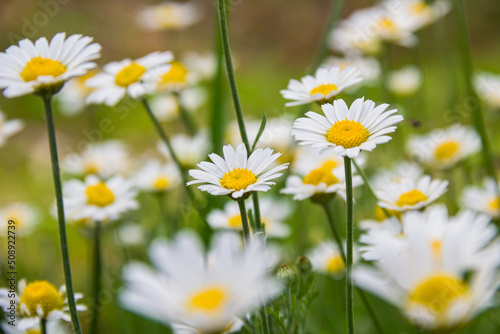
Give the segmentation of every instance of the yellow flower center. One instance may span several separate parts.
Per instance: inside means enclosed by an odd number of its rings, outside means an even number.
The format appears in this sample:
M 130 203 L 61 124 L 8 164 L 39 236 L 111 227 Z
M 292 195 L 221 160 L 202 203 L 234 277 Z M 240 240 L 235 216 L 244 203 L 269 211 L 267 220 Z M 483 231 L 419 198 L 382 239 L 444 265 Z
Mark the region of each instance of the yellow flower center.
M 330 186 L 339 182 L 338 178 L 332 173 L 332 169 L 330 168 L 326 168 L 323 167 L 313 170 L 308 174 L 304 177 L 303 182 L 304 184 L 319 185 L 320 183 L 324 183 L 328 186 Z
M 327 137 L 328 142 L 344 147 L 345 149 L 359 146 L 363 143 L 366 142 L 370 134 L 363 125 L 358 122 L 353 121 L 345 119 L 347 120 L 339 121 L 335 122 L 327 133 L 326 137 Z
M 424 1 L 420 1 L 413 4 L 412 4 L 411 8 L 411 12 L 417 15 L 419 15 L 423 14 L 429 10 L 430 10 L 430 6 Z
M 193 311 L 200 311 L 208 313 L 219 311 L 223 306 L 227 299 L 227 294 L 225 290 L 219 287 L 209 287 L 199 291 L 191 296 L 188 301 L 189 309 Z
M 242 227 L 242 222 L 241 217 L 240 215 L 236 215 L 232 217 L 231 217 L 228 222 L 228 226 L 235 229 L 241 229 Z
M 409 300 L 427 307 L 437 313 L 441 313 L 447 310 L 448 307 L 459 297 L 464 295 L 468 290 L 467 284 L 460 278 L 444 274 L 445 275 L 437 275 L 429 278 L 418 285 L 409 295 Z
M 26 334 L 39 334 L 41 333 L 40 330 L 34 329 L 28 329 L 26 332 Z
M 435 153 L 435 157 L 439 160 L 443 160 L 451 158 L 458 150 L 460 146 L 458 142 L 454 141 L 449 141 L 443 143 L 436 148 Z
M 495 210 L 499 210 L 500 208 L 500 197 L 498 197 L 490 201 L 489 205 L 490 209 Z
M 344 262 L 341 256 L 337 255 L 336 256 L 332 256 L 328 261 L 326 267 L 326 271 L 330 273 L 337 273 L 341 272 L 344 268 Z
M 188 71 L 186 67 L 181 63 L 177 61 L 173 61 L 171 64 L 171 67 L 169 71 L 163 75 L 160 81 L 160 84 L 181 83 L 185 83 L 187 80 Z
M 90 161 L 88 162 L 86 162 L 84 166 L 84 173 L 87 174 L 98 174 L 100 169 L 98 164 L 94 162 Z
M 31 316 L 37 316 L 37 306 L 40 305 L 42 309 L 45 318 L 52 310 L 62 309 L 64 303 L 62 297 L 58 291 L 53 285 L 46 281 L 36 281 L 29 284 L 25 287 L 20 299 L 20 303 L 26 306 Z
M 239 168 L 228 171 L 228 172 L 224 174 L 220 182 L 221 186 L 227 189 L 233 189 L 237 191 L 245 189 L 252 184 L 257 183 L 257 178 L 250 170 Z
M 134 62 L 131 63 L 131 64 L 125 67 L 120 71 L 116 75 L 115 80 L 115 84 L 121 87 L 126 87 L 141 80 L 142 77 L 146 71 L 145 67 Z
M 49 58 L 35 57 L 30 60 L 26 65 L 20 75 L 23 80 L 27 82 L 35 80 L 40 76 L 48 76 L 57 77 L 66 72 L 66 68 L 59 61 L 50 59 Z
M 94 89 L 85 85 L 85 82 L 89 79 L 95 76 L 98 72 L 95 70 L 91 70 L 86 74 L 80 77 L 76 78 L 76 83 L 77 83 L 79 88 L 86 94 L 90 94 Z
M 90 186 L 86 189 L 87 201 L 88 205 L 93 205 L 103 207 L 107 206 L 111 204 L 115 201 L 115 197 L 112 191 L 108 188 L 104 182 L 101 182 L 95 185 Z
M 383 18 L 379 20 L 379 21 L 381 28 L 385 30 L 389 30 L 394 31 L 396 28 L 396 26 L 393 20 L 389 18 Z
M 424 201 L 428 199 L 426 195 L 421 192 L 421 191 L 415 189 L 401 195 L 397 201 L 397 205 L 401 207 L 406 206 L 412 206 Z
M 310 95 L 321 94 L 324 96 L 326 96 L 332 92 L 337 90 L 338 89 L 336 85 L 334 84 L 324 84 L 314 88 L 310 91 Z
M 390 216 L 388 216 L 382 208 L 378 206 L 376 206 L 375 211 L 375 217 L 377 221 L 382 222 L 388 218 L 391 217 L 395 217 L 399 219 L 401 218 L 402 213 L 399 211 L 386 209 Z
M 158 177 L 155 181 L 153 187 L 157 190 L 164 190 L 168 187 L 170 183 L 168 179 L 165 177 Z

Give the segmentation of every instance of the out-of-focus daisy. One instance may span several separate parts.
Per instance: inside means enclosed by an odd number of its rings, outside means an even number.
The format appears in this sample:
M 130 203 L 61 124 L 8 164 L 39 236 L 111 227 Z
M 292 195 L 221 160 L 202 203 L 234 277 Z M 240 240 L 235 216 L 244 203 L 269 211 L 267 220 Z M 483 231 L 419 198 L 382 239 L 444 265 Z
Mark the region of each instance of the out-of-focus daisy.
M 380 188 L 393 183 L 400 183 L 403 179 L 407 178 L 411 178 L 416 179 L 423 175 L 423 171 L 421 167 L 417 164 L 412 162 L 407 161 L 403 161 L 396 164 L 390 169 L 383 169 L 373 178 L 372 182 L 372 186 L 376 188 Z
M 95 88 L 89 95 L 87 99 L 87 103 L 103 103 L 109 106 L 114 106 L 123 98 L 128 95 L 135 99 L 153 91 L 156 86 L 156 83 L 162 75 L 169 71 L 172 66 L 168 63 L 173 60 L 173 56 L 171 52 L 154 52 L 136 60 L 126 59 L 116 62 L 111 62 L 104 66 L 102 72 L 89 79 L 85 82 L 88 87 Z
M 24 123 L 22 120 L 18 119 L 13 119 L 7 120 L 5 115 L 1 110 L 0 112 L 0 147 L 4 145 L 5 141 L 10 137 L 22 130 L 24 127 Z
M 95 43 L 91 43 L 93 38 L 77 34 L 66 37 L 65 33 L 57 33 L 50 42 L 44 37 L 40 38 L 34 43 L 27 39 L 21 40 L 18 46 L 13 45 L 0 54 L 0 88 L 5 88 L 3 94 L 9 98 L 35 93 L 46 93 L 53 94 L 58 92 L 66 81 L 72 78 L 85 75 L 88 71 L 96 66 L 92 61 L 100 56 L 101 45 Z
M 340 57 L 331 56 L 325 60 L 325 65 L 330 66 L 337 66 L 343 69 L 348 66 L 352 66 L 360 71 L 363 78 L 362 82 L 360 84 L 368 85 L 372 84 L 379 78 L 381 70 L 380 62 L 374 57 L 360 57 L 362 56 L 340 58 Z
M 339 278 L 343 277 L 345 270 L 345 266 L 344 261 L 338 247 L 336 243 L 330 241 L 326 242 L 323 242 L 311 251 L 309 253 L 307 257 L 309 258 L 315 271 L 330 275 L 336 278 Z
M 475 89 L 480 98 L 488 105 L 493 108 L 500 108 L 500 75 L 494 73 L 486 72 L 477 72 L 474 77 L 474 83 Z
M 215 54 L 211 53 L 206 53 L 202 54 L 194 52 L 188 52 L 182 56 L 182 61 L 191 72 L 196 82 L 201 81 L 209 81 L 214 77 L 216 69 L 216 58 Z
M 294 100 L 285 104 L 287 106 L 294 106 L 313 102 L 324 103 L 329 101 L 335 96 L 342 92 L 346 88 L 354 85 L 362 81 L 362 76 L 360 71 L 354 67 L 348 66 L 342 69 L 338 66 L 333 66 L 329 68 L 319 68 L 316 72 L 314 76 L 309 75 L 304 77 L 299 81 L 294 79 L 290 80 L 289 84 L 286 90 L 282 90 L 281 93 L 285 99 Z
M 30 318 L 29 321 L 24 321 L 21 327 L 17 319 L 15 327 L 6 322 L 0 323 L 0 328 L 7 334 L 36 334 L 41 333 L 40 325 L 40 321 L 36 318 Z M 47 334 L 68 334 L 68 330 L 64 323 L 58 320 L 54 321 L 48 321 L 46 324 L 46 328 Z
M 118 174 L 125 174 L 128 172 L 130 164 L 126 147 L 120 142 L 115 140 L 111 140 L 94 145 L 88 146 L 86 150 L 80 154 L 76 153 L 72 153 L 67 155 L 62 165 L 64 170 L 75 175 L 82 176 L 94 174 L 99 176 L 105 178 Z
M 201 87 L 190 87 L 192 88 L 187 88 L 179 92 L 177 97 L 173 94 L 160 95 L 153 97 L 150 101 L 153 112 L 159 121 L 170 121 L 179 117 L 181 109 L 181 106 L 190 112 L 199 108 L 205 104 L 208 98 L 207 91 Z
M 410 154 L 427 165 L 436 168 L 446 169 L 452 167 L 472 154 L 479 152 L 481 145 L 479 136 L 472 128 L 464 126 L 460 124 L 455 124 L 445 129 L 438 129 L 424 136 L 418 136 L 410 140 L 408 146 Z
M 291 208 L 288 203 L 275 200 L 268 198 L 262 198 L 260 201 L 260 208 L 261 222 L 265 225 L 266 235 L 273 237 L 283 238 L 288 237 L 291 231 L 290 228 L 285 222 L 291 212 Z M 242 223 L 239 208 L 237 204 L 233 202 L 227 202 L 223 210 L 216 209 L 209 213 L 207 217 L 207 221 L 211 226 L 212 228 L 221 229 L 227 229 L 241 231 L 242 229 Z M 253 206 L 250 207 L 254 213 Z
M 174 151 L 182 166 L 186 168 L 192 167 L 206 156 L 209 148 L 209 141 L 207 135 L 203 132 L 199 132 L 195 137 L 190 137 L 184 134 L 177 134 L 171 138 L 171 143 Z M 166 146 L 163 142 L 159 142 L 157 146 L 159 151 L 168 159 L 172 159 Z
M 65 209 L 70 220 L 75 221 L 85 220 L 100 221 L 117 220 L 123 213 L 138 208 L 138 203 L 135 198 L 137 193 L 133 188 L 132 182 L 126 180 L 119 176 L 113 177 L 106 181 L 102 181 L 97 177 L 92 175 L 86 177 L 84 182 L 77 180 L 72 180 L 65 182 L 63 188 Z
M 11 304 L 11 300 L 15 300 L 15 304 L 19 306 L 18 314 L 21 318 L 16 325 L 20 330 L 27 330 L 31 328 L 36 324 L 39 324 L 41 318 L 50 321 L 63 320 L 70 323 L 71 319 L 68 309 L 66 295 L 66 290 L 64 285 L 58 289 L 53 285 L 47 281 L 35 281 L 28 283 L 22 278 L 17 285 L 17 293 L 14 291 L 14 298 L 9 297 L 13 292 L 6 288 L 0 288 L 0 306 L 4 311 L 9 312 L 8 308 Z M 87 310 L 86 305 L 76 304 L 77 311 L 81 312 Z M 83 299 L 83 294 L 75 293 L 75 300 Z
M 67 116 L 72 116 L 77 114 L 81 112 L 85 109 L 86 104 L 86 100 L 88 96 L 92 91 L 92 89 L 86 86 L 85 82 L 90 78 L 96 75 L 98 71 L 91 71 L 83 76 L 77 78 L 68 82 L 63 88 L 60 93 L 56 95 L 56 98 L 59 103 L 59 109 L 61 113 Z
M 241 319 L 280 290 L 276 279 L 268 276 L 268 264 L 265 247 L 262 242 L 251 242 L 246 248 L 242 248 L 240 237 L 232 233 L 217 235 L 213 242 L 209 254 L 205 254 L 201 240 L 191 233 L 182 232 L 172 241 L 157 241 L 152 244 L 149 254 L 156 269 L 137 263 L 127 265 L 124 270 L 125 289 L 120 298 L 125 308 L 163 323 L 170 324 L 177 333 L 228 333 L 241 327 Z
M 26 236 L 32 233 L 36 227 L 40 220 L 39 210 L 29 204 L 25 203 L 14 203 L 7 205 L 0 208 L 0 223 L 1 227 L 0 232 L 0 236 L 6 236 L 8 232 L 9 221 L 11 220 L 15 222 L 15 230 L 11 229 L 17 236 Z
M 162 164 L 158 161 L 154 160 L 148 160 L 139 171 L 138 170 L 134 177 L 137 188 L 147 191 L 162 192 L 169 190 L 177 186 L 180 182 L 179 168 L 172 163 Z
M 157 85 L 157 90 L 162 91 L 169 91 L 178 92 L 187 87 L 195 81 L 192 75 L 185 65 L 178 61 L 174 61 L 170 63 L 171 66 L 168 71 L 167 71 L 158 78 Z
M 436 179 L 432 180 L 430 176 L 424 175 L 418 178 L 407 178 L 403 179 L 398 183 L 387 184 L 383 187 L 375 189 L 379 201 L 378 205 L 383 208 L 396 211 L 400 211 L 415 210 L 423 208 L 436 200 L 440 197 L 447 191 L 448 181 Z
M 498 197 L 496 185 L 494 180 L 490 179 L 486 179 L 484 182 L 482 187 L 473 186 L 469 186 L 465 188 L 461 199 L 462 204 L 466 207 L 472 210 L 483 213 L 487 214 L 495 219 L 500 217 L 500 197 Z
M 188 2 L 180 2 L 168 1 L 159 4 L 147 7 L 140 11 L 137 17 L 137 22 L 143 27 L 149 30 L 180 30 L 188 27 L 200 20 L 201 14 L 200 8 L 195 4 Z
M 386 111 L 388 104 L 382 104 L 376 107 L 373 101 L 360 98 L 353 102 L 350 109 L 342 99 L 335 100 L 333 104 L 325 104 L 321 106 L 325 116 L 311 111 L 306 113 L 307 118 L 300 118 L 296 120 L 293 126 L 292 134 L 301 145 L 309 145 L 320 150 L 321 154 L 330 153 L 351 158 L 357 157 L 361 150 L 371 151 L 379 144 L 385 143 L 393 139 L 388 134 L 393 132 L 398 128 L 394 125 L 404 120 L 402 115 L 394 115 L 398 109 Z
M 422 82 L 422 78 L 421 73 L 418 67 L 413 65 L 408 65 L 400 69 L 392 71 L 388 74 L 387 85 L 390 91 L 397 95 L 402 96 L 410 96 L 414 94 L 420 87 Z
M 369 253 L 375 256 L 377 269 L 359 267 L 353 272 L 356 284 L 393 303 L 415 324 L 428 329 L 454 328 L 468 321 L 491 304 L 491 299 L 498 287 L 496 276 L 499 263 L 500 246 L 498 241 L 492 241 L 496 234 L 496 228 L 490 224 L 487 216 L 477 216 L 470 212 L 464 212 L 453 218 L 449 218 L 445 207 L 435 206 L 422 213 L 417 211 L 404 214 L 402 221 L 404 235 L 386 239 L 383 243 L 372 238 L 372 244 L 363 249 L 363 256 Z
M 117 230 L 117 242 L 124 246 L 132 246 L 130 247 L 140 246 L 144 245 L 146 241 L 146 232 L 142 225 L 138 224 L 130 223 L 126 223 L 119 226 Z
M 203 184 L 198 187 L 201 191 L 206 191 L 213 195 L 230 195 L 231 198 L 238 199 L 255 191 L 268 191 L 275 183 L 271 181 L 278 178 L 282 175 L 281 171 L 288 168 L 288 163 L 282 164 L 270 169 L 269 168 L 279 157 L 282 153 L 277 153 L 273 154 L 273 150 L 269 148 L 263 149 L 257 149 L 248 157 L 246 149 L 244 144 L 239 144 L 235 150 L 230 144 L 223 147 L 224 158 L 214 153 L 210 154 L 209 157 L 213 163 L 209 162 L 202 162 L 196 165 L 202 170 L 193 169 L 189 171 L 189 175 L 195 179 L 186 185 Z
M 442 0 L 435 1 L 431 4 L 423 0 L 386 0 L 383 5 L 390 11 L 397 15 L 402 15 L 410 22 L 409 24 L 413 30 L 417 30 L 427 26 L 435 22 L 449 12 L 451 8 L 450 1 Z

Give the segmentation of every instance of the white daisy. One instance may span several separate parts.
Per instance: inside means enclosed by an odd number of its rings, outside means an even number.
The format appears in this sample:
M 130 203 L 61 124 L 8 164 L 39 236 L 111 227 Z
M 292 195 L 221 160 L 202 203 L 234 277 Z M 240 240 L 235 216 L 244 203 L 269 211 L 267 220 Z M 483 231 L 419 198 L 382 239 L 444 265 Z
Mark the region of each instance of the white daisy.
M 173 60 L 173 56 L 171 52 L 168 51 L 164 52 L 154 52 L 136 60 L 126 59 L 121 61 L 108 63 L 104 67 L 102 72 L 87 80 L 86 83 L 87 87 L 95 88 L 89 95 L 87 99 L 87 103 L 103 103 L 109 106 L 114 106 L 123 98 L 128 95 L 134 98 L 139 98 L 153 91 L 156 86 L 156 83 L 162 75 L 169 71 L 171 67 L 168 63 Z
M 149 253 L 155 269 L 139 263 L 128 264 L 124 270 L 125 289 L 120 296 L 121 301 L 125 308 L 163 323 L 172 325 L 177 333 L 227 333 L 241 326 L 241 318 L 269 299 L 279 291 L 279 284 L 277 280 L 268 276 L 268 264 L 265 247 L 262 242 L 250 242 L 245 249 L 241 247 L 241 239 L 233 233 L 225 233 L 216 235 L 209 253 L 205 254 L 203 245 L 197 236 L 189 232 L 180 232 L 173 241 L 159 240 L 152 244 Z
M 261 220 L 265 227 L 266 235 L 272 237 L 285 238 L 289 236 L 291 232 L 290 228 L 285 222 L 291 212 L 291 208 L 289 204 L 285 202 L 274 200 L 270 198 L 261 198 L 259 202 Z M 240 231 L 242 230 L 242 223 L 239 208 L 235 202 L 232 201 L 225 204 L 224 209 L 216 209 L 209 213 L 207 217 L 207 221 L 213 229 L 226 229 Z M 254 212 L 252 203 L 249 208 Z
M 425 27 L 435 22 L 440 18 L 447 14 L 450 11 L 451 7 L 450 1 L 442 0 L 435 1 L 432 3 L 422 0 L 386 0 L 383 5 L 395 15 L 402 15 L 410 22 L 409 25 L 414 31 Z
M 333 66 L 337 66 L 344 70 L 347 66 L 351 66 L 357 69 L 361 72 L 363 79 L 359 84 L 368 85 L 373 85 L 380 76 L 381 68 L 380 62 L 374 57 L 363 57 L 359 56 L 338 58 L 340 57 L 331 56 L 326 59 L 325 64 L 327 67 Z
M 469 186 L 464 189 L 461 199 L 462 205 L 466 206 L 465 207 L 475 211 L 487 214 L 492 217 L 496 219 L 500 217 L 500 198 L 497 193 L 497 188 L 494 180 L 490 179 L 486 179 L 484 182 L 482 187 L 473 186 Z
M 364 258 L 369 253 L 376 258 L 376 270 L 365 267 L 355 268 L 354 275 L 356 284 L 393 303 L 415 324 L 426 329 L 435 329 L 454 328 L 468 321 L 491 304 L 491 300 L 498 286 L 498 282 L 495 278 L 499 264 L 500 246 L 498 241 L 491 241 L 496 235 L 496 229 L 486 216 L 477 216 L 470 212 L 464 212 L 453 218 L 448 218 L 445 206 L 434 206 L 423 213 L 418 211 L 410 212 L 403 215 L 402 223 L 404 235 L 389 237 L 384 240 L 372 239 L 372 244 L 362 249 Z
M 494 73 L 486 72 L 477 72 L 474 77 L 474 85 L 478 95 L 486 104 L 493 108 L 500 108 L 500 75 Z
M 117 241 L 120 245 L 132 247 L 145 245 L 146 241 L 146 232 L 143 226 L 139 224 L 131 223 L 126 223 L 119 226 L 117 230 Z
M 6 116 L 1 110 L 0 112 L 0 147 L 4 145 L 7 139 L 20 131 L 24 128 L 24 123 L 22 120 L 18 119 L 12 119 L 8 120 L 7 121 Z
M 156 89 L 161 92 L 165 91 L 170 92 L 179 92 L 186 88 L 195 83 L 195 78 L 191 72 L 187 68 L 184 64 L 179 61 L 172 61 L 168 70 L 158 78 L 157 83 Z
M 373 101 L 360 98 L 353 102 L 350 109 L 342 99 L 335 100 L 333 104 L 325 104 L 321 106 L 325 116 L 316 113 L 311 111 L 306 113 L 307 118 L 300 118 L 296 120 L 293 126 L 292 134 L 301 145 L 310 145 L 314 148 L 320 149 L 320 154 L 330 153 L 351 158 L 357 157 L 361 150 L 372 151 L 379 144 L 386 143 L 392 138 L 386 135 L 393 132 L 398 128 L 394 125 L 404 120 L 402 115 L 393 115 L 397 109 L 386 111 L 388 104 L 383 104 L 376 107 Z
M 119 176 L 113 177 L 106 181 L 102 181 L 97 177 L 92 175 L 86 177 L 84 182 L 77 180 L 66 181 L 63 187 L 65 210 L 70 220 L 75 221 L 85 220 L 100 221 L 117 220 L 125 212 L 138 208 L 138 203 L 135 198 L 137 193 L 133 188 L 132 182 L 126 180 Z
M 216 58 L 215 54 L 211 53 L 204 53 L 188 52 L 182 56 L 182 61 L 191 72 L 196 82 L 201 81 L 209 81 L 214 77 L 216 70 L 217 65 Z
M 196 165 L 202 170 L 190 170 L 189 175 L 195 179 L 186 185 L 201 184 L 198 188 L 203 191 L 206 191 L 213 195 L 229 195 L 234 199 L 238 199 L 255 191 L 268 191 L 275 183 L 271 181 L 282 176 L 279 172 L 287 168 L 289 164 L 287 163 L 279 165 L 269 170 L 266 170 L 277 160 L 281 153 L 273 154 L 273 150 L 269 148 L 263 149 L 257 149 L 248 157 L 246 148 L 244 144 L 239 144 L 235 150 L 230 144 L 223 147 L 224 158 L 214 153 L 210 154 L 209 157 L 213 163 L 209 162 L 202 162 Z
M 17 319 L 14 326 L 6 322 L 0 323 L 0 328 L 7 334 L 36 334 L 41 333 L 40 324 L 39 319 L 35 318 L 29 318 L 29 321 L 24 321 L 20 329 Z M 57 320 L 55 321 L 48 321 L 46 324 L 46 328 L 47 334 L 68 334 L 69 330 L 67 328 L 61 321 Z
M 387 82 L 388 89 L 396 95 L 407 97 L 412 95 L 417 92 L 421 85 L 422 81 L 422 76 L 420 71 L 418 67 L 414 65 L 408 65 L 398 70 L 394 70 L 389 72 Z
M 445 129 L 437 129 L 424 136 L 417 136 L 410 140 L 408 144 L 408 149 L 411 155 L 425 164 L 432 167 L 443 169 L 450 168 L 454 166 L 465 159 L 469 156 L 479 152 L 481 145 L 480 139 L 478 135 L 472 128 L 464 126 L 460 124 L 455 124 Z
M 200 108 L 206 103 L 208 96 L 206 89 L 202 87 L 190 87 L 179 92 L 177 97 L 173 94 L 168 94 L 158 95 L 150 99 L 151 108 L 156 117 L 161 121 L 170 121 L 176 119 L 180 116 L 181 106 L 187 111 L 191 112 Z
M 204 131 L 200 131 L 196 136 L 190 137 L 184 134 L 176 134 L 171 139 L 171 144 L 175 153 L 181 164 L 185 168 L 193 167 L 198 162 L 203 159 L 207 155 L 209 147 L 209 139 Z M 170 154 L 166 146 L 163 142 L 159 142 L 157 146 L 159 151 L 169 160 L 171 160 Z
M 137 188 L 147 191 L 164 192 L 176 187 L 180 182 L 180 175 L 177 166 L 172 163 L 162 164 L 158 161 L 154 160 L 150 160 L 145 162 L 142 168 L 136 172 L 134 179 Z
M 65 82 L 74 77 L 85 75 L 88 71 L 97 65 L 91 61 L 100 56 L 101 45 L 92 42 L 92 38 L 80 35 L 71 35 L 67 39 L 65 33 L 57 33 L 49 43 L 45 37 L 40 38 L 34 43 L 26 38 L 19 42 L 19 46 L 10 46 L 5 52 L 0 53 L 0 88 L 5 88 L 3 94 L 9 98 L 35 93 L 57 93 Z
M 432 180 L 430 176 L 424 175 L 418 178 L 407 178 L 403 179 L 398 183 L 387 184 L 383 187 L 374 189 L 379 201 L 378 205 L 383 208 L 396 211 L 417 210 L 423 208 L 436 200 L 440 197 L 447 191 L 448 181 L 436 179 Z
M 281 93 L 285 99 L 294 100 L 285 104 L 287 106 L 293 106 L 315 102 L 322 103 L 329 101 L 335 96 L 342 92 L 346 88 L 355 85 L 363 80 L 360 71 L 354 67 L 348 66 L 342 69 L 338 66 L 333 66 L 329 68 L 319 68 L 316 72 L 314 76 L 309 75 L 304 77 L 299 81 L 294 79 L 290 80 L 287 90 L 282 90 Z
M 403 179 L 407 178 L 411 178 L 416 179 L 423 175 L 423 171 L 421 167 L 417 164 L 412 162 L 407 161 L 403 161 L 396 164 L 390 169 L 384 169 L 375 175 L 371 183 L 374 188 L 382 188 L 388 184 L 396 183 L 400 183 Z
M 343 258 L 337 244 L 331 241 L 325 241 L 320 244 L 311 251 L 309 252 L 307 256 L 310 260 L 314 269 L 312 270 L 332 276 L 336 278 L 342 278 L 344 274 L 345 270 L 345 266 Z
M 58 110 L 63 114 L 67 116 L 73 116 L 80 113 L 85 110 L 87 97 L 91 93 L 93 89 L 86 86 L 85 82 L 90 78 L 96 75 L 98 71 L 91 71 L 85 75 L 72 80 L 65 84 L 60 93 L 56 95 L 56 100 L 58 103 Z
M 82 176 L 94 174 L 103 178 L 107 178 L 116 174 L 125 175 L 129 170 L 130 166 L 129 155 L 125 146 L 122 142 L 115 140 L 108 140 L 98 144 L 90 145 L 81 153 L 71 153 L 66 156 L 62 164 L 63 170 L 74 175 Z
M 137 16 L 137 20 L 138 24 L 147 29 L 152 31 L 163 30 L 178 30 L 186 28 L 197 22 L 201 17 L 201 12 L 199 7 L 193 3 L 187 2 L 184 3 L 180 2 L 169 1 L 144 8 Z
M 15 222 L 15 229 L 9 229 L 14 231 L 17 236 L 26 236 L 30 234 L 35 230 L 37 226 L 40 221 L 40 214 L 38 209 L 29 204 L 25 203 L 13 203 L 8 205 L 7 205 L 0 208 L 0 236 L 6 236 L 8 232 L 9 221 L 11 220 Z

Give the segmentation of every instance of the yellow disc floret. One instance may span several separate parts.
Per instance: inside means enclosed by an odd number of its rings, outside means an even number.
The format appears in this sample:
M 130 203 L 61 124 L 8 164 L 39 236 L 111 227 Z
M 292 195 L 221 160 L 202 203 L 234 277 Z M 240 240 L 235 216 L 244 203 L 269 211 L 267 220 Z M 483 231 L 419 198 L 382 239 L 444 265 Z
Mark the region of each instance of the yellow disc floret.
M 93 205 L 103 207 L 107 206 L 111 204 L 115 201 L 115 197 L 112 191 L 108 188 L 104 182 L 100 182 L 92 186 L 90 186 L 86 189 L 87 201 L 88 205 Z
M 235 229 L 241 229 L 242 227 L 242 220 L 240 215 L 236 215 L 232 217 L 231 217 L 228 222 L 228 226 Z
M 358 122 L 346 119 L 342 121 L 338 121 L 333 124 L 327 133 L 326 137 L 328 142 L 344 147 L 345 149 L 359 146 L 363 143 L 366 142 L 370 134 L 363 125 Z
M 340 255 L 336 255 L 338 256 L 332 256 L 328 261 L 326 265 L 326 271 L 330 273 L 336 274 L 342 272 L 344 268 L 344 262 Z
M 445 160 L 450 158 L 454 156 L 454 154 L 458 151 L 460 147 L 459 145 L 460 144 L 455 141 L 447 141 L 438 146 L 435 151 L 435 155 L 436 159 L 441 160 Z
M 138 63 L 133 62 L 125 67 L 120 71 L 116 74 L 115 80 L 115 84 L 121 87 L 127 87 L 132 84 L 140 81 L 142 77 L 146 71 L 146 68 Z
M 190 297 L 188 303 L 188 308 L 193 311 L 199 311 L 207 313 L 211 313 L 216 312 L 221 310 L 225 303 L 227 299 L 227 294 L 225 290 L 219 287 L 208 287 L 197 292 Z
M 499 210 L 500 208 L 500 197 L 497 197 L 490 201 L 489 206 L 490 209 L 495 210 Z
M 304 184 L 319 185 L 320 183 L 324 183 L 328 186 L 330 186 L 339 182 L 338 178 L 332 173 L 332 169 L 324 168 L 319 168 L 313 170 L 308 174 L 304 177 L 303 182 Z
M 235 190 L 237 191 L 245 189 L 249 186 L 257 182 L 256 176 L 249 170 L 242 168 L 236 168 L 225 173 L 222 178 L 220 182 L 221 186 L 227 189 Z
M 338 89 L 336 85 L 334 84 L 324 84 L 314 88 L 310 91 L 310 95 L 321 94 L 324 96 L 326 96 L 331 93 L 337 90 Z
M 59 61 L 50 59 L 49 58 L 35 57 L 30 60 L 25 66 L 23 70 L 20 75 L 23 80 L 27 82 L 35 80 L 40 76 L 48 76 L 57 77 L 66 72 L 66 68 Z
M 25 305 L 30 315 L 25 315 L 33 317 L 37 315 L 37 307 L 39 304 L 43 312 L 43 316 L 46 317 L 51 312 L 62 308 L 64 303 L 61 295 L 55 286 L 46 281 L 34 281 L 26 286 L 20 298 L 20 303 Z
M 402 194 L 399 198 L 396 204 L 401 207 L 406 206 L 412 206 L 424 201 L 428 199 L 426 195 L 421 192 L 421 191 L 415 189 L 408 192 Z
M 174 61 L 171 63 L 171 67 L 169 71 L 163 75 L 160 81 L 160 84 L 183 83 L 187 82 L 188 71 L 186 67 L 181 63 L 177 61 Z
M 157 177 L 155 181 L 153 186 L 154 188 L 155 189 L 159 191 L 164 190 L 168 187 L 170 183 L 167 177 Z

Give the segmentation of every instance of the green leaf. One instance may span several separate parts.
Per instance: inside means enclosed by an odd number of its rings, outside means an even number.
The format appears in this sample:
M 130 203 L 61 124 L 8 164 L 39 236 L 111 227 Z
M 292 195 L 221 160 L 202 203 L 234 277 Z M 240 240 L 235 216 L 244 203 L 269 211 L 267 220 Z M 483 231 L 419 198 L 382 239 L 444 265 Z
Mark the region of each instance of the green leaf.
M 265 113 L 264 112 L 263 116 L 259 130 L 255 138 L 254 142 L 252 146 L 252 152 L 253 152 L 257 144 L 257 143 L 261 136 L 265 128 L 267 122 L 267 118 Z

